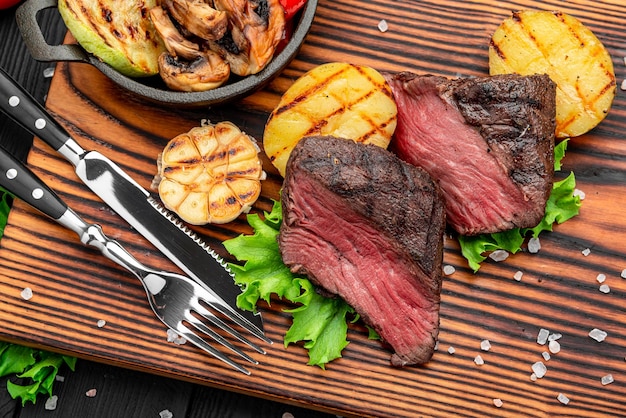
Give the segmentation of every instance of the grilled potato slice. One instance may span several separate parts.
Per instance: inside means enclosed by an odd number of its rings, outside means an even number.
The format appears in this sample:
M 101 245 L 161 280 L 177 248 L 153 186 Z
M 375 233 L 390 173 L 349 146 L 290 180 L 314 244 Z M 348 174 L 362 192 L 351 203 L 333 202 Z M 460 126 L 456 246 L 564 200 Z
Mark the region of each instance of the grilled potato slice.
M 157 60 L 159 55 L 166 50 L 160 36 L 156 33 L 147 11 L 158 4 L 159 0 L 145 0 L 140 2 L 132 0 L 58 0 L 58 6 L 59 12 L 65 24 L 72 35 L 83 48 L 124 75 L 134 77 L 149 76 L 157 74 L 159 70 Z
M 261 190 L 261 181 L 265 175 L 258 154 L 260 150 L 255 141 L 230 122 L 221 122 L 216 124 L 192 128 L 189 132 L 176 136 L 166 146 L 159 159 L 158 189 L 160 198 L 165 206 L 179 215 L 182 220 L 195 225 L 214 223 L 218 224 L 230 222 L 242 213 L 248 211 L 259 197 Z
M 606 49 L 596 36 L 577 19 L 563 12 L 525 10 L 515 12 L 498 27 L 492 36 L 489 49 L 489 66 L 491 74 L 516 73 L 526 75 L 547 73 L 557 85 L 556 104 L 556 138 L 576 137 L 592 129 L 605 118 L 612 104 L 616 91 L 616 81 L 611 57 Z
M 264 151 L 282 176 L 285 176 L 285 168 L 291 151 L 300 139 L 307 136 L 326 135 L 387 147 L 395 130 L 397 119 L 397 108 L 389 86 L 381 74 L 372 68 L 344 63 L 327 63 L 312 69 L 297 80 L 283 95 L 277 107 L 270 115 L 265 127 L 263 142 Z

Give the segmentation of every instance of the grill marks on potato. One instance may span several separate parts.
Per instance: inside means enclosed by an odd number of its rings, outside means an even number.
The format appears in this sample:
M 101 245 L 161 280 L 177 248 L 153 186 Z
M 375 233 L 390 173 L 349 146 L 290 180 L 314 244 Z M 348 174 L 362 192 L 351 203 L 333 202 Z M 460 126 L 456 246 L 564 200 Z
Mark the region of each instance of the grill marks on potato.
M 536 11 L 520 11 L 512 13 L 511 18 L 505 20 L 494 33 L 490 42 L 490 74 L 518 73 L 524 75 L 547 73 L 557 85 L 557 137 L 561 138 L 581 135 L 596 126 L 608 113 L 615 95 L 616 84 L 612 61 L 606 49 L 590 30 L 576 19 L 562 12 Z
M 328 63 L 315 68 L 297 80 L 283 96 L 279 104 L 270 116 L 266 125 L 263 142 L 265 151 L 273 164 L 283 176 L 289 154 L 298 141 L 303 137 L 320 135 L 338 137 L 364 143 L 371 143 L 386 148 L 395 129 L 397 118 L 397 109 L 390 89 L 381 74 L 371 68 L 345 63 Z
M 333 97 L 339 102 L 343 101 L 343 105 L 334 109 L 330 108 L 330 112 L 326 118 L 318 120 L 318 123 L 311 126 L 304 136 L 311 136 L 319 132 L 335 118 L 354 110 L 356 105 L 369 99 L 377 92 L 382 91 L 393 101 L 390 91 L 386 86 L 386 82 L 375 79 L 366 72 L 360 66 L 348 66 L 329 77 L 324 79 L 318 79 L 318 82 L 305 91 L 300 94 L 289 103 L 283 106 L 279 106 L 274 113 L 279 116 L 285 112 L 294 110 L 303 102 L 312 96 L 321 92 Z M 368 91 L 362 96 L 356 97 L 351 101 L 346 101 L 332 86 L 333 82 L 339 79 L 350 77 L 349 71 L 356 71 L 366 80 L 371 83 L 372 89 Z M 374 121 L 367 113 L 363 113 L 359 116 L 370 124 L 371 130 L 364 133 L 358 138 L 350 138 L 357 142 L 366 142 L 366 140 L 376 134 L 385 135 L 384 128 L 396 121 L 396 115 L 390 116 L 386 121 Z

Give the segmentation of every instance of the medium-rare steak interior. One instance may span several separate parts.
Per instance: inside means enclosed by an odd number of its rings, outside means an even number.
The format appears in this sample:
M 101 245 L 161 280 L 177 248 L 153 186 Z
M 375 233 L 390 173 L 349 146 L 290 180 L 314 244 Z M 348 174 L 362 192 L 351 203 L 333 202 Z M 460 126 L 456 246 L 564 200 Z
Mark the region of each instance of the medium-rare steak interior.
M 425 363 L 431 358 L 438 335 L 440 296 L 442 280 L 443 236 L 445 225 L 445 212 L 439 188 L 424 170 L 402 161 L 390 152 L 378 146 L 359 144 L 349 140 L 326 137 L 309 137 L 301 140 L 292 152 L 288 162 L 282 191 L 283 221 L 278 239 L 283 260 L 294 272 L 307 275 L 312 282 L 326 291 L 340 296 L 355 309 L 394 351 L 390 362 L 397 366 Z
M 520 76 L 509 75 L 451 80 L 443 77 L 402 72 L 397 74 L 385 74 L 397 104 L 398 112 L 398 124 L 390 148 L 403 160 L 423 168 L 438 181 L 444 195 L 448 224 L 462 235 L 473 235 L 536 226 L 544 216 L 546 203 L 552 188 L 554 166 L 555 114 L 556 86 L 547 75 Z

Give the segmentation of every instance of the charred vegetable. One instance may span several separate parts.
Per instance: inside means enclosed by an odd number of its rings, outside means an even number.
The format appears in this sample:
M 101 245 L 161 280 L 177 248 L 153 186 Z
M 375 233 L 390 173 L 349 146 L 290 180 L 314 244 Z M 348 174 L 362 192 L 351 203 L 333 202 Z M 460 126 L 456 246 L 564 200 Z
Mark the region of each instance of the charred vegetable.
M 372 68 L 344 63 L 329 63 L 314 68 L 296 81 L 284 94 L 277 107 L 271 114 L 265 128 L 263 142 L 264 150 L 280 174 L 284 176 L 286 164 L 291 151 L 300 139 L 306 136 L 325 135 L 349 139 L 359 142 L 370 143 L 386 148 L 395 130 L 397 119 L 397 108 L 389 86 L 381 74 Z
M 490 74 L 518 73 L 524 75 L 547 73 L 557 85 L 556 106 L 557 138 L 573 137 L 581 135 L 593 128 L 605 118 L 612 104 L 616 89 L 615 75 L 610 55 L 598 38 L 576 18 L 561 12 L 527 10 L 516 12 L 499 26 L 491 38 L 489 53 Z
M 157 34 L 148 15 L 148 10 L 157 5 L 157 0 L 146 0 L 142 3 L 131 0 L 103 0 L 99 1 L 91 0 L 59 0 L 58 9 L 69 31 L 83 48 L 114 68 L 121 73 L 132 77 L 149 76 L 158 73 L 158 57 L 165 49 L 163 43 Z
M 221 122 L 214 125 L 197 127 L 172 139 L 165 148 L 159 160 L 159 195 L 165 206 L 176 213 L 185 221 L 191 224 L 224 223 L 232 221 L 240 214 L 249 210 L 262 192 L 260 182 L 264 177 L 261 163 L 258 157 L 259 149 L 255 141 L 230 122 Z

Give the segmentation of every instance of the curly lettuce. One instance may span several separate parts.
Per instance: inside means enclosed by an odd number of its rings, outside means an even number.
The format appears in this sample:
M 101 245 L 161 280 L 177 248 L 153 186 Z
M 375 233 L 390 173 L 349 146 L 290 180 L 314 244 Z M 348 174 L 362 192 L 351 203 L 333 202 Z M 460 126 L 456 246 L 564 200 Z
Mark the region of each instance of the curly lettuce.
M 239 308 L 255 312 L 258 301 L 263 300 L 269 305 L 273 294 L 294 304 L 294 308 L 286 310 L 292 317 L 292 323 L 284 338 L 285 348 L 292 344 L 302 342 L 309 355 L 309 365 L 316 365 L 322 368 L 328 363 L 340 357 L 343 349 L 348 345 L 347 336 L 348 323 L 359 319 L 354 309 L 341 299 L 324 297 L 316 292 L 312 283 L 305 277 L 293 274 L 282 260 L 277 240 L 282 218 L 281 202 L 275 200 L 271 213 L 265 212 L 263 218 L 257 214 L 247 215 L 248 222 L 255 232 L 251 235 L 241 235 L 223 243 L 227 251 L 239 261 L 246 261 L 243 265 L 232 263 L 228 264 L 234 274 L 235 282 L 242 287 L 242 293 L 238 296 L 237 304 Z

